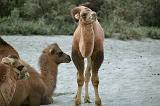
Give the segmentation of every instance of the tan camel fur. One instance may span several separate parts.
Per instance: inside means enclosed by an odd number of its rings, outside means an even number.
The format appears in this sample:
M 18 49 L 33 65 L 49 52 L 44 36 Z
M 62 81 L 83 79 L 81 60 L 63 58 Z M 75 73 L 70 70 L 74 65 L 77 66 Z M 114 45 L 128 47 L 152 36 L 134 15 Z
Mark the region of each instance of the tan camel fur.
M 90 71 L 92 68 L 92 75 L 91 79 L 93 87 L 94 87 L 95 95 L 95 102 L 96 106 L 101 106 L 101 100 L 98 91 L 99 79 L 98 75 L 98 71 L 102 63 L 104 58 L 103 45 L 104 37 L 104 33 L 102 28 L 99 22 L 98 22 L 96 13 L 90 9 L 84 6 L 79 6 L 72 9 L 71 12 L 72 17 L 76 20 L 78 20 L 78 25 L 75 31 L 73 36 L 72 49 L 72 59 L 78 71 L 77 72 L 77 78 L 78 88 L 75 100 L 75 104 L 76 106 L 80 106 L 81 104 L 81 96 L 82 88 L 85 81 L 85 95 L 84 99 L 86 103 L 90 103 L 90 98 L 88 92 L 88 84 L 90 80 L 91 73 Z M 84 76 L 84 58 L 87 58 L 88 63 L 87 66 L 85 73 L 85 79 Z
M 27 72 L 25 67 L 22 65 L 21 60 L 17 59 L 19 58 L 15 56 L 10 56 L 2 58 L 2 60 L 0 64 L 0 106 L 9 106 L 10 103 L 13 97 L 16 87 L 16 81 L 22 79 L 27 79 L 29 76 Z
M 29 71 L 30 77 L 28 80 L 19 81 L 17 82 L 17 86 L 15 94 L 11 103 L 11 106 L 20 106 L 22 103 L 23 105 L 26 100 L 28 104 L 29 101 L 29 105 L 32 106 L 38 106 L 41 104 L 49 104 L 53 102 L 52 95 L 56 87 L 57 77 L 58 69 L 57 69 L 59 64 L 62 63 L 68 63 L 71 61 L 70 56 L 66 54 L 61 50 L 57 44 L 52 44 L 43 50 L 43 51 L 39 59 L 39 62 L 41 73 L 39 73 L 33 68 L 25 63 L 26 65 L 28 73 Z

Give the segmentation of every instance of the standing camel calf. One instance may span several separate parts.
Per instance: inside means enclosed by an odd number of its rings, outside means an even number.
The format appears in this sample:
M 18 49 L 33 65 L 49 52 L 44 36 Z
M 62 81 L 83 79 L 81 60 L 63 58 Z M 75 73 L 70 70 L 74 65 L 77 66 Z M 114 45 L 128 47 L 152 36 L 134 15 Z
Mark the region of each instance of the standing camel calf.
M 92 69 L 92 76 L 91 78 L 92 84 L 94 88 L 96 100 L 95 101 L 96 106 L 101 106 L 101 100 L 98 91 L 99 79 L 98 75 L 98 71 L 103 61 L 104 57 L 103 43 L 104 39 L 104 33 L 102 28 L 99 22 L 98 22 L 96 13 L 90 9 L 84 6 L 79 6 L 77 7 L 76 7 L 71 10 L 71 14 L 74 19 L 78 20 L 78 25 L 75 31 L 73 36 L 72 51 L 72 58 L 75 65 L 78 71 L 77 74 L 77 78 L 78 88 L 75 100 L 75 104 L 76 106 L 80 106 L 81 102 L 81 93 L 84 82 L 85 80 L 85 97 L 84 99 L 86 103 L 90 103 L 90 98 L 88 92 L 88 85 L 90 78 L 91 74 L 90 70 Z M 87 58 L 88 63 L 87 66 L 85 73 L 85 79 L 84 76 L 84 58 Z

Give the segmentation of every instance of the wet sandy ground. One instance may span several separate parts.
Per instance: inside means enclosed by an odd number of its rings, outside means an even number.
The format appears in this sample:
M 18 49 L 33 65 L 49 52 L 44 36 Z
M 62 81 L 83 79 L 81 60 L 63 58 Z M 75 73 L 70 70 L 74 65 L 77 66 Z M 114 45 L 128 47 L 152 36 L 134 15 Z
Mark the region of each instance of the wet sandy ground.
M 103 106 L 160 106 L 160 40 L 143 39 L 142 41 L 134 41 L 136 40 L 128 41 L 123 41 L 112 39 L 105 39 L 105 57 L 104 62 L 99 72 L 100 79 L 100 83 L 99 87 L 100 93 L 102 100 Z M 38 58 L 43 48 L 47 46 L 48 44 L 56 42 L 58 43 L 64 52 L 71 53 L 71 46 L 72 36 L 55 36 L 51 37 L 35 36 L 3 36 L 4 39 L 15 47 L 19 52 L 22 58 L 38 70 Z M 68 64 L 62 64 L 59 66 L 58 81 L 57 88 L 54 95 L 54 103 L 48 106 L 74 106 L 74 98 L 77 86 L 76 81 L 76 70 L 72 62 Z M 94 106 L 94 91 L 92 86 L 90 82 L 90 92 L 92 104 L 84 104 L 82 96 L 82 106 Z

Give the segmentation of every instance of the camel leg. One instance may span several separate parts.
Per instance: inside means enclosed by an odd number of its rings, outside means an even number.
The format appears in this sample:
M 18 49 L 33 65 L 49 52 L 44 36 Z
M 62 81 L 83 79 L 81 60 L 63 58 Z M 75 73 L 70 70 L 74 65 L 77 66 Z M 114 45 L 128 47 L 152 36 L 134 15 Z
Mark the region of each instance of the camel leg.
M 88 85 L 90 80 L 91 72 L 90 73 L 91 67 L 91 58 L 89 58 L 91 57 L 87 58 L 87 67 L 85 73 L 85 95 L 84 99 L 85 103 L 91 103 L 90 100 L 88 89 Z
M 37 94 L 33 94 L 35 95 L 31 95 L 29 99 L 30 101 L 30 106 L 40 106 L 41 99 L 41 95 Z
M 77 72 L 77 78 L 78 88 L 76 96 L 75 103 L 76 106 L 80 106 L 81 102 L 81 97 L 82 89 L 84 82 L 84 77 L 83 73 L 79 72 Z
M 81 104 L 81 95 L 82 89 L 84 82 L 84 59 L 83 58 L 78 51 L 76 51 L 72 50 L 72 58 L 73 62 L 75 65 L 78 71 L 77 72 L 77 80 L 78 88 L 77 93 L 75 99 L 75 106 L 80 106 Z
M 14 98 L 13 96 L 12 100 L 9 106 L 21 106 L 21 103 L 22 105 L 24 100 L 25 102 L 26 94 L 25 96 L 21 96 L 21 98 L 18 98 L 19 95 L 23 95 L 24 94 L 23 91 L 20 93 L 19 94 L 17 88 L 14 95 Z M 19 85 L 18 83 L 17 86 Z
M 48 96 L 50 97 L 46 96 L 42 98 L 41 101 L 41 105 L 45 105 L 52 104 L 54 100 L 53 100 L 52 96 Z
M 14 105 L 9 104 L 11 105 L 8 106 L 21 106 L 21 104 L 19 103 L 14 103 Z M 13 104 L 13 103 L 12 102 L 12 104 Z
M 94 86 L 95 96 L 95 105 L 98 106 L 102 106 L 101 102 L 101 98 L 100 98 L 98 89 L 99 81 L 98 71 L 103 61 L 104 57 L 103 52 L 100 51 L 95 53 L 92 55 L 92 79 L 91 77 L 93 88 Z
M 13 98 L 10 104 L 10 106 L 21 106 L 22 102 L 21 104 L 21 101 L 17 100 L 17 101 Z
M 52 104 L 54 101 L 52 97 L 52 96 L 48 98 L 49 100 L 49 104 Z

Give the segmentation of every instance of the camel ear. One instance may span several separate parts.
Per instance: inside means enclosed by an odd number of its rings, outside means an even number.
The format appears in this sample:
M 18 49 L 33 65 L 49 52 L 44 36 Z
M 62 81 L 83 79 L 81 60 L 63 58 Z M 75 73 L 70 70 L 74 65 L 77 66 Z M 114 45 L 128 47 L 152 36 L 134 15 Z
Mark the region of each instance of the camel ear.
M 80 8 L 78 7 L 76 7 L 71 10 L 71 15 L 74 20 L 79 20 L 80 16 Z
M 59 44 L 55 43 L 52 45 L 59 46 L 57 45 Z
M 79 20 L 80 16 L 78 13 L 76 14 L 75 14 L 74 18 L 75 16 L 75 19 Z
M 55 48 L 54 50 L 53 48 L 48 51 L 52 54 L 56 53 L 55 52 Z

